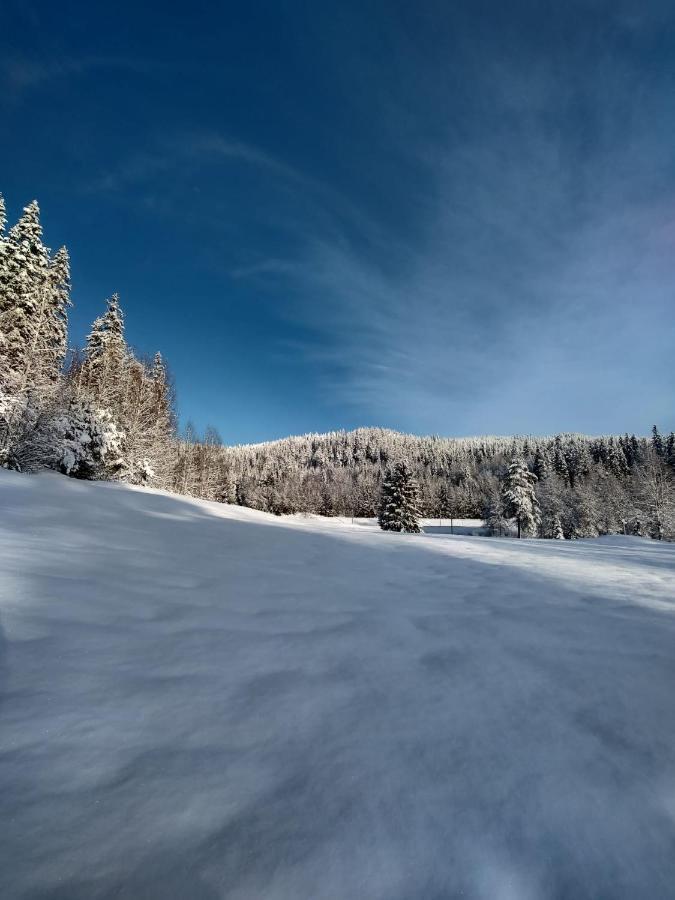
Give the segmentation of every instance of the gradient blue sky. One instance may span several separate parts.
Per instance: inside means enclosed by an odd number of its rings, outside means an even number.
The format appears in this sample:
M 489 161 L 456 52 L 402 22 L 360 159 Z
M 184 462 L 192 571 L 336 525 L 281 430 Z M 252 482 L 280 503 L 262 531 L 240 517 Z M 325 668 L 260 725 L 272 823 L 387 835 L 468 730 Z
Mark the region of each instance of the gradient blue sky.
M 44 3 L 4 0 L 0 30 L 0 182 L 12 219 L 33 196 L 40 200 L 48 244 L 70 246 L 73 266 L 72 340 L 80 342 L 107 295 L 118 290 L 127 315 L 129 340 L 143 353 L 162 349 L 175 375 L 181 416 L 217 426 L 228 443 L 368 424 L 441 434 L 647 431 L 653 422 L 675 428 L 675 5 L 671 2 L 402 2 L 150 3 Z

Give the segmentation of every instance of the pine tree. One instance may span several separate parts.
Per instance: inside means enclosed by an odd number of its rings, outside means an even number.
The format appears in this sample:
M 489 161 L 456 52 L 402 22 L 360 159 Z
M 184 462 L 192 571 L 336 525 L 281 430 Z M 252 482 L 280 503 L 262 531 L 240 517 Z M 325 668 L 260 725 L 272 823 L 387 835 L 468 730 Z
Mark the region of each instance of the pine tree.
M 446 481 L 443 481 L 438 491 L 437 500 L 436 504 L 438 516 L 441 521 L 444 519 L 450 519 L 452 524 L 453 514 L 453 499 Z
M 666 459 L 671 468 L 675 471 L 675 432 L 670 432 L 669 436 L 667 440 L 666 449 Z
M 24 210 L 18 222 L 10 230 L 6 240 L 3 239 L 3 260 L 2 269 L 3 289 L 0 295 L 0 328 L 4 337 L 3 355 L 5 364 L 5 388 L 11 393 L 23 394 L 27 389 L 33 389 L 46 380 L 53 381 L 54 364 L 50 351 L 48 323 L 53 299 L 49 274 L 49 253 L 43 242 L 37 201 L 33 201 Z
M 637 480 L 637 503 L 641 516 L 646 523 L 651 537 L 660 540 L 675 537 L 675 484 L 670 469 L 654 449 L 648 455 L 644 465 L 640 467 Z
M 628 474 L 629 470 L 625 455 L 620 446 L 617 445 L 611 436 L 607 443 L 607 450 L 604 462 L 608 471 L 618 477 L 624 477 Z
M 533 462 L 533 469 L 534 473 L 540 481 L 550 476 L 551 472 L 551 465 L 545 449 L 539 446 L 538 446 L 535 452 Z
M 387 475 L 382 487 L 380 509 L 378 521 L 383 530 L 412 533 L 420 533 L 419 520 L 420 516 L 418 504 L 418 487 L 410 469 L 404 461 L 395 466 Z
M 509 467 L 503 487 L 503 494 L 508 514 L 516 519 L 519 539 L 522 534 L 535 534 L 539 519 L 539 506 L 534 489 L 537 479 L 536 475 L 530 472 L 524 462 L 516 458 Z
M 492 484 L 489 486 L 483 512 L 483 518 L 491 536 L 499 536 L 508 535 L 509 531 L 509 525 L 505 501 L 502 492 L 499 488 L 498 482 L 494 479 Z
M 654 425 L 652 429 L 652 449 L 659 457 L 663 458 L 665 451 L 663 440 L 661 435 L 656 425 Z
M 4 464 L 30 469 L 54 457 L 47 444 L 59 433 L 55 426 L 63 386 L 62 371 L 67 345 L 67 308 L 69 304 L 69 270 L 67 253 L 64 247 L 52 260 L 43 242 L 38 203 L 34 201 L 24 209 L 18 222 L 4 235 L 4 203 L 0 204 L 0 311 L 0 392 L 3 396 L 0 418 L 0 458 Z
M 175 427 L 173 401 L 171 388 L 165 364 L 160 352 L 156 352 L 150 373 L 153 389 L 153 400 L 155 408 L 155 424 L 154 429 L 156 440 L 161 444 L 169 440 L 173 435 Z
M 82 385 L 100 406 L 107 408 L 116 415 L 120 413 L 126 386 L 125 381 L 126 371 L 129 354 L 124 333 L 124 318 L 117 294 L 113 294 L 107 302 L 106 311 L 103 316 L 95 319 L 86 342 L 81 378 Z
M 567 524 L 570 537 L 575 538 L 597 537 L 601 531 L 601 517 L 596 495 L 589 484 L 576 486 L 569 494 L 567 512 Z
M 7 339 L 4 334 L 3 315 L 6 310 L 9 280 L 9 260 L 8 256 L 9 246 L 5 233 L 6 221 L 6 210 L 4 198 L 0 193 L 0 392 L 9 379 L 8 348 Z
M 566 458 L 562 444 L 561 438 L 557 436 L 554 441 L 553 462 L 553 468 L 556 474 L 561 478 L 564 483 L 570 483 L 570 474 Z
M 52 300 L 45 328 L 45 335 L 47 344 L 53 348 L 52 353 L 55 376 L 61 372 L 65 359 L 68 347 L 68 308 L 72 305 L 70 296 L 71 285 L 70 280 L 70 259 L 66 247 L 61 247 L 50 261 L 49 273 L 51 282 Z

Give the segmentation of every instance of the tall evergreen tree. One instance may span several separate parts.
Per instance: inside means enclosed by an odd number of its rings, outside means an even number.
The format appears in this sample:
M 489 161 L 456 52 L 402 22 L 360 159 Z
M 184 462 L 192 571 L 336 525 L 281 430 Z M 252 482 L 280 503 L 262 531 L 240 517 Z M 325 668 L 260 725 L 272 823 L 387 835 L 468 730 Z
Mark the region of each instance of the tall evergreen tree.
M 9 278 L 8 260 L 9 245 L 5 234 L 6 220 L 6 210 L 4 198 L 0 193 L 0 391 L 7 382 L 9 374 L 8 353 L 8 344 L 4 332 L 4 314 L 6 307 Z
M 516 518 L 519 539 L 522 533 L 529 535 L 535 534 L 540 519 L 539 512 L 539 505 L 533 488 L 537 481 L 537 476 L 530 472 L 522 460 L 516 458 L 509 467 L 503 486 L 503 493 L 507 514 Z
M 675 432 L 670 432 L 666 445 L 666 459 L 671 468 L 675 471 Z
M 656 425 L 654 425 L 652 429 L 652 447 L 654 451 L 659 457 L 663 458 L 665 451 L 663 439 Z
M 565 453 L 560 436 L 556 436 L 554 440 L 553 457 L 553 468 L 555 472 L 564 483 L 570 483 L 570 474 Z
M 412 533 L 420 533 L 419 521 L 420 517 L 418 487 L 410 469 L 404 461 L 396 465 L 388 474 L 382 486 L 380 509 L 378 521 L 383 530 Z
M 447 481 L 444 480 L 441 484 L 438 493 L 436 502 L 438 515 L 439 519 L 452 519 L 454 515 L 454 509 L 453 498 L 450 492 Z
M 43 243 L 38 204 L 34 200 L 24 210 L 18 222 L 10 230 L 3 248 L 3 290 L 0 296 L 0 325 L 4 338 L 4 353 L 7 385 L 10 391 L 22 393 L 29 388 L 35 388 L 45 380 L 53 380 L 54 363 L 50 356 L 50 336 L 48 325 L 53 298 L 49 276 L 49 253 Z
M 551 465 L 545 447 L 538 446 L 535 452 L 533 462 L 533 470 L 535 474 L 540 481 L 550 476 L 551 472 Z
M 45 326 L 46 340 L 49 346 L 53 348 L 52 354 L 55 377 L 60 374 L 64 363 L 68 347 L 68 308 L 72 305 L 70 297 L 71 286 L 70 279 L 70 259 L 66 247 L 61 247 L 54 256 L 50 262 L 49 274 L 51 283 L 52 299 L 47 320 Z
M 83 385 L 97 400 L 102 406 L 110 408 L 114 412 L 118 412 L 125 392 L 125 370 L 129 354 L 124 333 L 124 318 L 117 294 L 113 294 L 107 302 L 104 315 L 95 319 L 86 342 L 82 375 Z
M 488 488 L 484 505 L 483 514 L 483 518 L 491 536 L 497 536 L 508 535 L 510 524 L 508 521 L 508 517 L 505 500 L 502 492 L 499 488 L 498 482 L 495 478 Z

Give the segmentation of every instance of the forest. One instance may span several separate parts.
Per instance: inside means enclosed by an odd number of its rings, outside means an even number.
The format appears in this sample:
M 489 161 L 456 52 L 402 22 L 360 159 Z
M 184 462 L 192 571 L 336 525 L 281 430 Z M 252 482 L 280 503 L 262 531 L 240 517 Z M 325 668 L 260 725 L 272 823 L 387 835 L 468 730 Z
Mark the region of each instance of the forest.
M 380 509 L 383 482 L 392 468 L 405 463 L 416 483 L 416 503 L 421 517 L 481 517 L 494 535 L 513 534 L 513 505 L 505 488 L 515 460 L 532 490 L 533 513 L 527 532 L 543 538 L 577 538 L 620 533 L 675 539 L 675 434 L 662 434 L 655 424 L 650 435 L 575 435 L 451 438 L 435 436 L 421 437 L 378 428 L 304 435 L 253 445 L 224 446 L 216 430 L 208 427 L 200 436 L 190 424 L 179 430 L 174 387 L 160 352 L 147 356 L 132 349 L 126 341 L 123 310 L 117 294 L 107 300 L 81 348 L 71 347 L 68 338 L 68 311 L 71 305 L 70 262 L 65 246 L 53 253 L 44 243 L 38 202 L 28 204 L 14 225 L 7 227 L 4 201 L 0 195 L 0 466 L 23 471 L 50 468 L 76 478 L 118 480 L 282 514 L 303 512 L 327 516 L 375 517 Z

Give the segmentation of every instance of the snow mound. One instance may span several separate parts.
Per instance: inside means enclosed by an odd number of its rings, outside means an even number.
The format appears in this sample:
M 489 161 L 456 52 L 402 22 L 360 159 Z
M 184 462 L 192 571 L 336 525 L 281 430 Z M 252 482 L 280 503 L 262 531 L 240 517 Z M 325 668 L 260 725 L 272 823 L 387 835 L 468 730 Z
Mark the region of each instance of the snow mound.
M 0 472 L 0 896 L 10 898 L 217 898 L 291 900 L 446 898 L 672 898 L 675 873 L 675 547 L 629 537 L 570 543 L 490 539 L 436 530 L 417 536 L 381 533 L 372 522 L 272 515 L 116 485 Z

